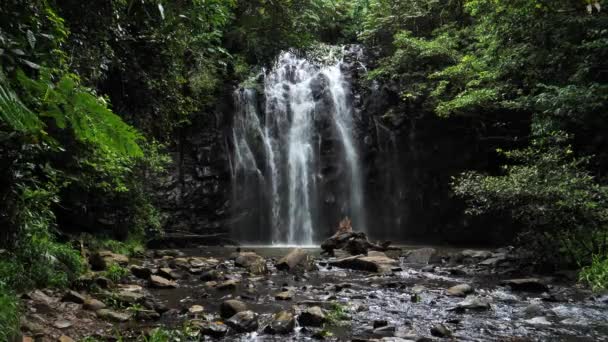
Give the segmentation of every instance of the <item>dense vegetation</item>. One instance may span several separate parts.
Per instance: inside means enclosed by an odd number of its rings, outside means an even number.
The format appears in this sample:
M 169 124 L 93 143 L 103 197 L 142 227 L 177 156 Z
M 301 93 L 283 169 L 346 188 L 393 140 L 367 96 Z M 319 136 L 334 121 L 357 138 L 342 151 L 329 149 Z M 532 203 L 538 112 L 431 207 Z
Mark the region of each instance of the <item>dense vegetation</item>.
M 362 43 L 377 54 L 368 79 L 393 85 L 399 100 L 391 106 L 390 116 L 422 115 L 465 118 L 473 121 L 480 137 L 500 132 L 501 138 L 491 143 L 503 167 L 493 170 L 469 170 L 453 179 L 454 194 L 465 199 L 471 215 L 497 214 L 512 219 L 528 248 L 538 252 L 542 264 L 559 261 L 585 267 L 580 277 L 598 289 L 608 287 L 608 173 L 608 91 L 606 61 L 608 57 L 608 17 L 596 1 L 570 0 L 300 0 L 280 1 L 260 0 L 100 1 L 4 0 L 0 6 L 0 228 L 0 341 L 9 336 L 18 322 L 15 292 L 34 287 L 65 286 L 86 269 L 79 251 L 80 244 L 125 247 L 102 239 L 110 237 L 135 243 L 162 230 L 163 217 L 149 191 L 171 161 L 165 150 L 194 116 L 208 113 L 227 86 L 247 78 L 256 68 L 270 63 L 279 51 L 289 47 L 305 48 L 316 43 Z

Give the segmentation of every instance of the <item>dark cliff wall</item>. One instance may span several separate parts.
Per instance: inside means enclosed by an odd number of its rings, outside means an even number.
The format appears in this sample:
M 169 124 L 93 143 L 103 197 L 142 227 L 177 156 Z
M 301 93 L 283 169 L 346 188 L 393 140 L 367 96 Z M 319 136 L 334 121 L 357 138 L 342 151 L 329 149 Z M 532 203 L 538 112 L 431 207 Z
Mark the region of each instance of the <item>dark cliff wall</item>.
M 515 114 L 507 127 L 488 127 L 472 118 L 440 118 L 415 106 L 402 104 L 394 85 L 367 81 L 365 68 L 354 60 L 350 64 L 347 55 L 346 73 L 351 80 L 356 130 L 363 166 L 367 223 L 367 229 L 373 239 L 388 239 L 401 242 L 442 243 L 501 243 L 511 238 L 496 220 L 485 218 L 472 218 L 465 216 L 463 202 L 450 193 L 451 178 L 466 170 L 497 171 L 500 160 L 494 150 L 499 146 L 505 147 L 504 140 L 517 135 L 526 135 L 527 125 L 526 118 Z M 232 196 L 229 160 L 232 115 L 234 110 L 232 95 L 234 85 L 227 85 L 224 93 L 213 113 L 194 116 L 190 126 L 180 131 L 173 153 L 175 163 L 170 175 L 164 182 L 159 200 L 168 217 L 166 228 L 170 230 L 183 230 L 201 233 L 229 232 L 236 216 L 247 216 L 247 212 L 237 213 L 231 207 Z M 338 222 L 340 214 L 327 212 L 339 204 L 326 199 L 323 217 Z M 332 222 L 323 222 L 324 226 L 317 229 L 330 234 Z M 374 61 L 368 57 L 364 64 L 373 65 Z M 328 170 L 339 167 L 328 162 Z

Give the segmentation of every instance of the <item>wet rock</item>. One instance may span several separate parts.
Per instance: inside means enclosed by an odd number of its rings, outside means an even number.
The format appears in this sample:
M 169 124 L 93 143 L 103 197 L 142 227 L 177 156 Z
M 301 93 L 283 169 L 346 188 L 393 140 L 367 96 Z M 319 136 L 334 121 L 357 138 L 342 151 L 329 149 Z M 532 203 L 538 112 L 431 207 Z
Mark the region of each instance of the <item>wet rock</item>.
M 160 314 L 162 314 L 168 311 L 169 309 L 166 305 L 158 301 L 153 298 L 147 297 L 142 304 L 144 308 L 158 312 Z
M 52 298 L 40 290 L 35 290 L 28 293 L 28 294 L 23 297 L 28 298 L 38 303 L 40 303 L 48 305 L 54 302 L 55 300 L 56 299 Z
M 298 323 L 303 326 L 309 326 L 318 327 L 322 326 L 325 321 L 326 321 L 326 317 L 322 309 L 318 306 L 307 308 L 307 309 L 301 313 L 298 317 Z
M 491 307 L 489 299 L 475 296 L 467 296 L 464 300 L 458 303 L 456 309 L 461 311 L 462 310 L 467 310 L 482 311 L 489 310 Z
M 281 312 L 274 314 L 270 323 L 265 329 L 265 332 L 271 334 L 288 334 L 292 333 L 295 327 L 295 318 L 292 312 L 286 311 L 281 311 Z
M 114 283 L 109 279 L 105 277 L 101 276 L 98 276 L 94 278 L 94 282 L 99 288 L 104 289 L 108 289 L 114 287 Z
M 391 268 L 397 264 L 397 260 L 387 257 L 384 253 L 378 252 L 370 252 L 368 256 L 353 256 L 340 259 L 330 262 L 330 265 L 337 267 L 358 270 L 373 272 L 388 272 Z
M 528 305 L 524 310 L 524 314 L 529 317 L 537 317 L 543 315 L 544 311 L 545 311 L 541 305 L 533 303 L 533 304 Z
M 204 311 L 204 307 L 200 305 L 192 305 L 188 310 L 189 313 L 192 314 L 199 314 L 203 312 Z
M 428 264 L 431 260 L 432 257 L 436 255 L 437 251 L 433 248 L 420 248 L 422 249 L 417 249 L 409 252 L 406 257 L 405 260 L 406 263 L 419 264 Z
M 247 305 L 243 302 L 238 300 L 231 299 L 233 300 L 227 300 L 223 302 L 220 306 L 220 316 L 225 319 L 233 316 L 237 313 L 242 312 L 248 310 L 248 309 Z
M 130 259 L 126 256 L 121 254 L 113 253 L 109 251 L 99 251 L 99 252 L 92 254 L 89 260 L 92 269 L 98 271 L 105 270 L 109 265 L 113 264 L 117 264 L 122 266 L 126 266 Z
M 180 257 L 184 256 L 184 253 L 178 250 L 155 250 L 154 252 L 154 256 L 158 258 L 161 258 L 166 256 L 175 257 Z
M 120 313 L 112 310 L 106 309 L 101 309 L 96 312 L 96 313 L 99 318 L 115 322 L 125 322 L 129 320 L 130 320 L 131 316 L 129 314 L 125 313 Z
M 143 279 L 148 279 L 152 274 L 153 273 L 151 269 L 146 267 L 135 265 L 131 265 L 130 270 L 133 275 L 138 278 Z
M 525 321 L 527 324 L 534 325 L 552 325 L 552 324 L 547 318 L 543 316 L 538 316 L 540 317 L 536 317 L 529 319 Z
M 385 326 L 379 327 L 373 330 L 373 332 L 375 335 L 387 337 L 392 336 L 394 336 L 396 331 L 397 330 L 395 326 L 391 325 L 387 325 Z
M 63 335 L 59 337 L 58 342 L 75 342 L 75 340 L 70 337 L 66 335 Z
M 121 291 L 119 292 L 114 294 L 113 297 L 120 302 L 125 304 L 132 305 L 138 303 L 143 302 L 145 296 L 141 293 L 126 291 Z
M 265 259 L 253 252 L 242 252 L 238 254 L 235 260 L 235 266 L 245 268 L 250 272 L 254 274 L 261 274 L 267 272 Z
M 150 286 L 163 289 L 164 288 L 175 288 L 177 287 L 177 283 L 173 281 L 164 278 L 156 275 L 152 275 L 150 278 Z
M 79 304 L 83 304 L 85 301 L 85 297 L 76 291 L 70 290 L 66 292 L 62 298 L 63 303 L 64 302 L 70 302 Z
M 213 281 L 219 279 L 220 275 L 220 274 L 218 271 L 214 270 L 208 270 L 210 271 L 203 272 L 200 277 L 200 280 L 203 281 Z
M 65 329 L 69 328 L 73 326 L 73 323 L 70 321 L 63 319 L 62 319 L 55 321 L 53 324 L 54 327 L 58 329 Z
M 157 312 L 153 310 L 142 310 L 140 309 L 135 312 L 135 318 L 139 321 L 154 321 L 160 319 L 161 315 Z
M 452 333 L 445 325 L 441 324 L 437 324 L 430 328 L 431 335 L 437 337 L 444 338 L 452 336 Z
M 504 256 L 500 257 L 493 257 L 485 260 L 479 263 L 479 265 L 490 267 L 495 267 L 499 265 L 499 264 L 504 262 L 508 259 Z
M 209 336 L 213 338 L 217 338 L 218 339 L 224 337 L 228 331 L 228 327 L 224 324 L 220 322 L 202 322 L 196 326 L 200 329 L 200 333 L 205 336 Z
M 513 279 L 502 281 L 501 285 L 509 286 L 513 291 L 538 292 L 543 292 L 548 290 L 548 287 L 540 279 L 536 278 L 523 278 L 519 279 Z
M 467 258 L 480 259 L 485 259 L 489 258 L 493 255 L 490 251 L 472 250 L 465 250 L 461 252 L 460 251 L 460 255 L 461 259 Z
M 459 285 L 453 286 L 449 288 L 448 287 L 447 294 L 450 296 L 465 297 L 465 296 L 474 292 L 474 289 L 468 284 L 461 284 Z
M 386 326 L 388 325 L 388 321 L 384 320 L 375 320 L 373 323 L 373 329 L 375 329 Z
M 181 257 L 179 258 L 172 259 L 170 263 L 169 263 L 172 268 L 180 268 L 185 269 L 190 268 L 190 263 L 188 258 Z
M 307 252 L 300 248 L 293 248 L 287 255 L 280 259 L 276 265 L 277 270 L 284 270 L 286 271 L 294 269 L 297 266 L 303 263 L 307 260 L 308 254 Z
M 228 280 L 217 284 L 217 289 L 222 290 L 232 290 L 236 289 L 236 288 L 239 283 L 239 281 L 237 280 Z
M 246 311 L 242 311 L 237 313 L 230 318 L 226 321 L 227 325 L 236 331 L 240 333 L 250 332 L 257 330 L 258 326 L 258 318 L 257 314 L 252 311 L 248 310 Z
M 90 299 L 86 299 L 83 305 L 83 309 L 91 311 L 97 311 L 105 308 L 106 306 L 104 303 L 98 300 L 93 298 L 88 298 Z
M 285 300 L 283 301 L 291 300 L 293 297 L 293 292 L 291 291 L 284 291 L 275 295 L 275 299 L 280 300 Z
M 177 280 L 181 278 L 181 274 L 178 272 L 170 268 L 161 268 L 157 271 L 158 276 L 171 280 Z
M 219 264 L 219 260 L 212 258 L 191 258 L 189 261 L 191 267 L 196 269 L 203 268 L 207 268 L 215 266 Z

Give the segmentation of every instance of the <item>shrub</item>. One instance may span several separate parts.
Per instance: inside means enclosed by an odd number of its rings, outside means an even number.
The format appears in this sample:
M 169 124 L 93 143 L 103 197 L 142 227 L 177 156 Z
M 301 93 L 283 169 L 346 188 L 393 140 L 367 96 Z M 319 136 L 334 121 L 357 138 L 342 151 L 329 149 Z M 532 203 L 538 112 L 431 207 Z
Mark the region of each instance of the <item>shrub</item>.
M 6 286 L 0 282 L 0 341 L 9 341 L 19 332 L 20 312 L 19 302 L 17 297 L 13 293 L 8 290 Z
M 584 168 L 587 162 L 587 158 L 575 158 L 569 146 L 562 144 L 567 136 L 556 134 L 549 138 L 535 140 L 531 146 L 525 149 L 506 152 L 501 152 L 514 163 L 503 167 L 502 175 L 485 175 L 475 172 L 465 172 L 452 183 L 456 194 L 466 199 L 468 206 L 467 212 L 475 215 L 493 212 L 499 212 L 508 215 L 523 226 L 521 233 L 525 234 L 525 239 L 519 239 L 527 244 L 546 262 L 553 263 L 564 261 L 581 266 L 590 264 L 594 255 L 606 255 L 608 251 L 606 242 L 608 222 L 608 187 L 600 184 Z
M 604 255 L 597 255 L 594 256 L 591 264 L 582 268 L 579 274 L 579 281 L 587 284 L 595 291 L 599 291 L 608 289 L 608 256 Z
M 105 272 L 105 276 L 114 282 L 119 282 L 123 279 L 129 274 L 129 270 L 117 264 L 111 264 Z

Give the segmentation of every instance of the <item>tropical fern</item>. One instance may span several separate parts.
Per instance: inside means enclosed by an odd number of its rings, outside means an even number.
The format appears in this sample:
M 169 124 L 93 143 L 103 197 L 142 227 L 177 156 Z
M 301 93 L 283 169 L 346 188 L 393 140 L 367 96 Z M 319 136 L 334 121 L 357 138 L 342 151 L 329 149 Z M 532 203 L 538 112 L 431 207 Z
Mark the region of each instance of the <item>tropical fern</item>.
M 42 130 L 42 124 L 37 115 L 27 108 L 19 99 L 0 74 L 0 120 L 6 124 L 12 130 L 24 133 L 30 133 Z
M 121 155 L 133 157 L 141 157 L 143 153 L 138 143 L 143 138 L 136 129 L 126 123 L 117 115 L 109 109 L 104 99 L 95 95 L 91 90 L 79 84 L 77 76 L 73 74 L 66 74 L 56 83 L 52 82 L 50 74 L 42 73 L 40 80 L 34 80 L 28 77 L 24 73 L 20 72 L 17 77 L 21 84 L 38 103 L 41 116 L 52 118 L 59 129 L 71 128 L 76 138 L 81 141 L 93 144 Z

